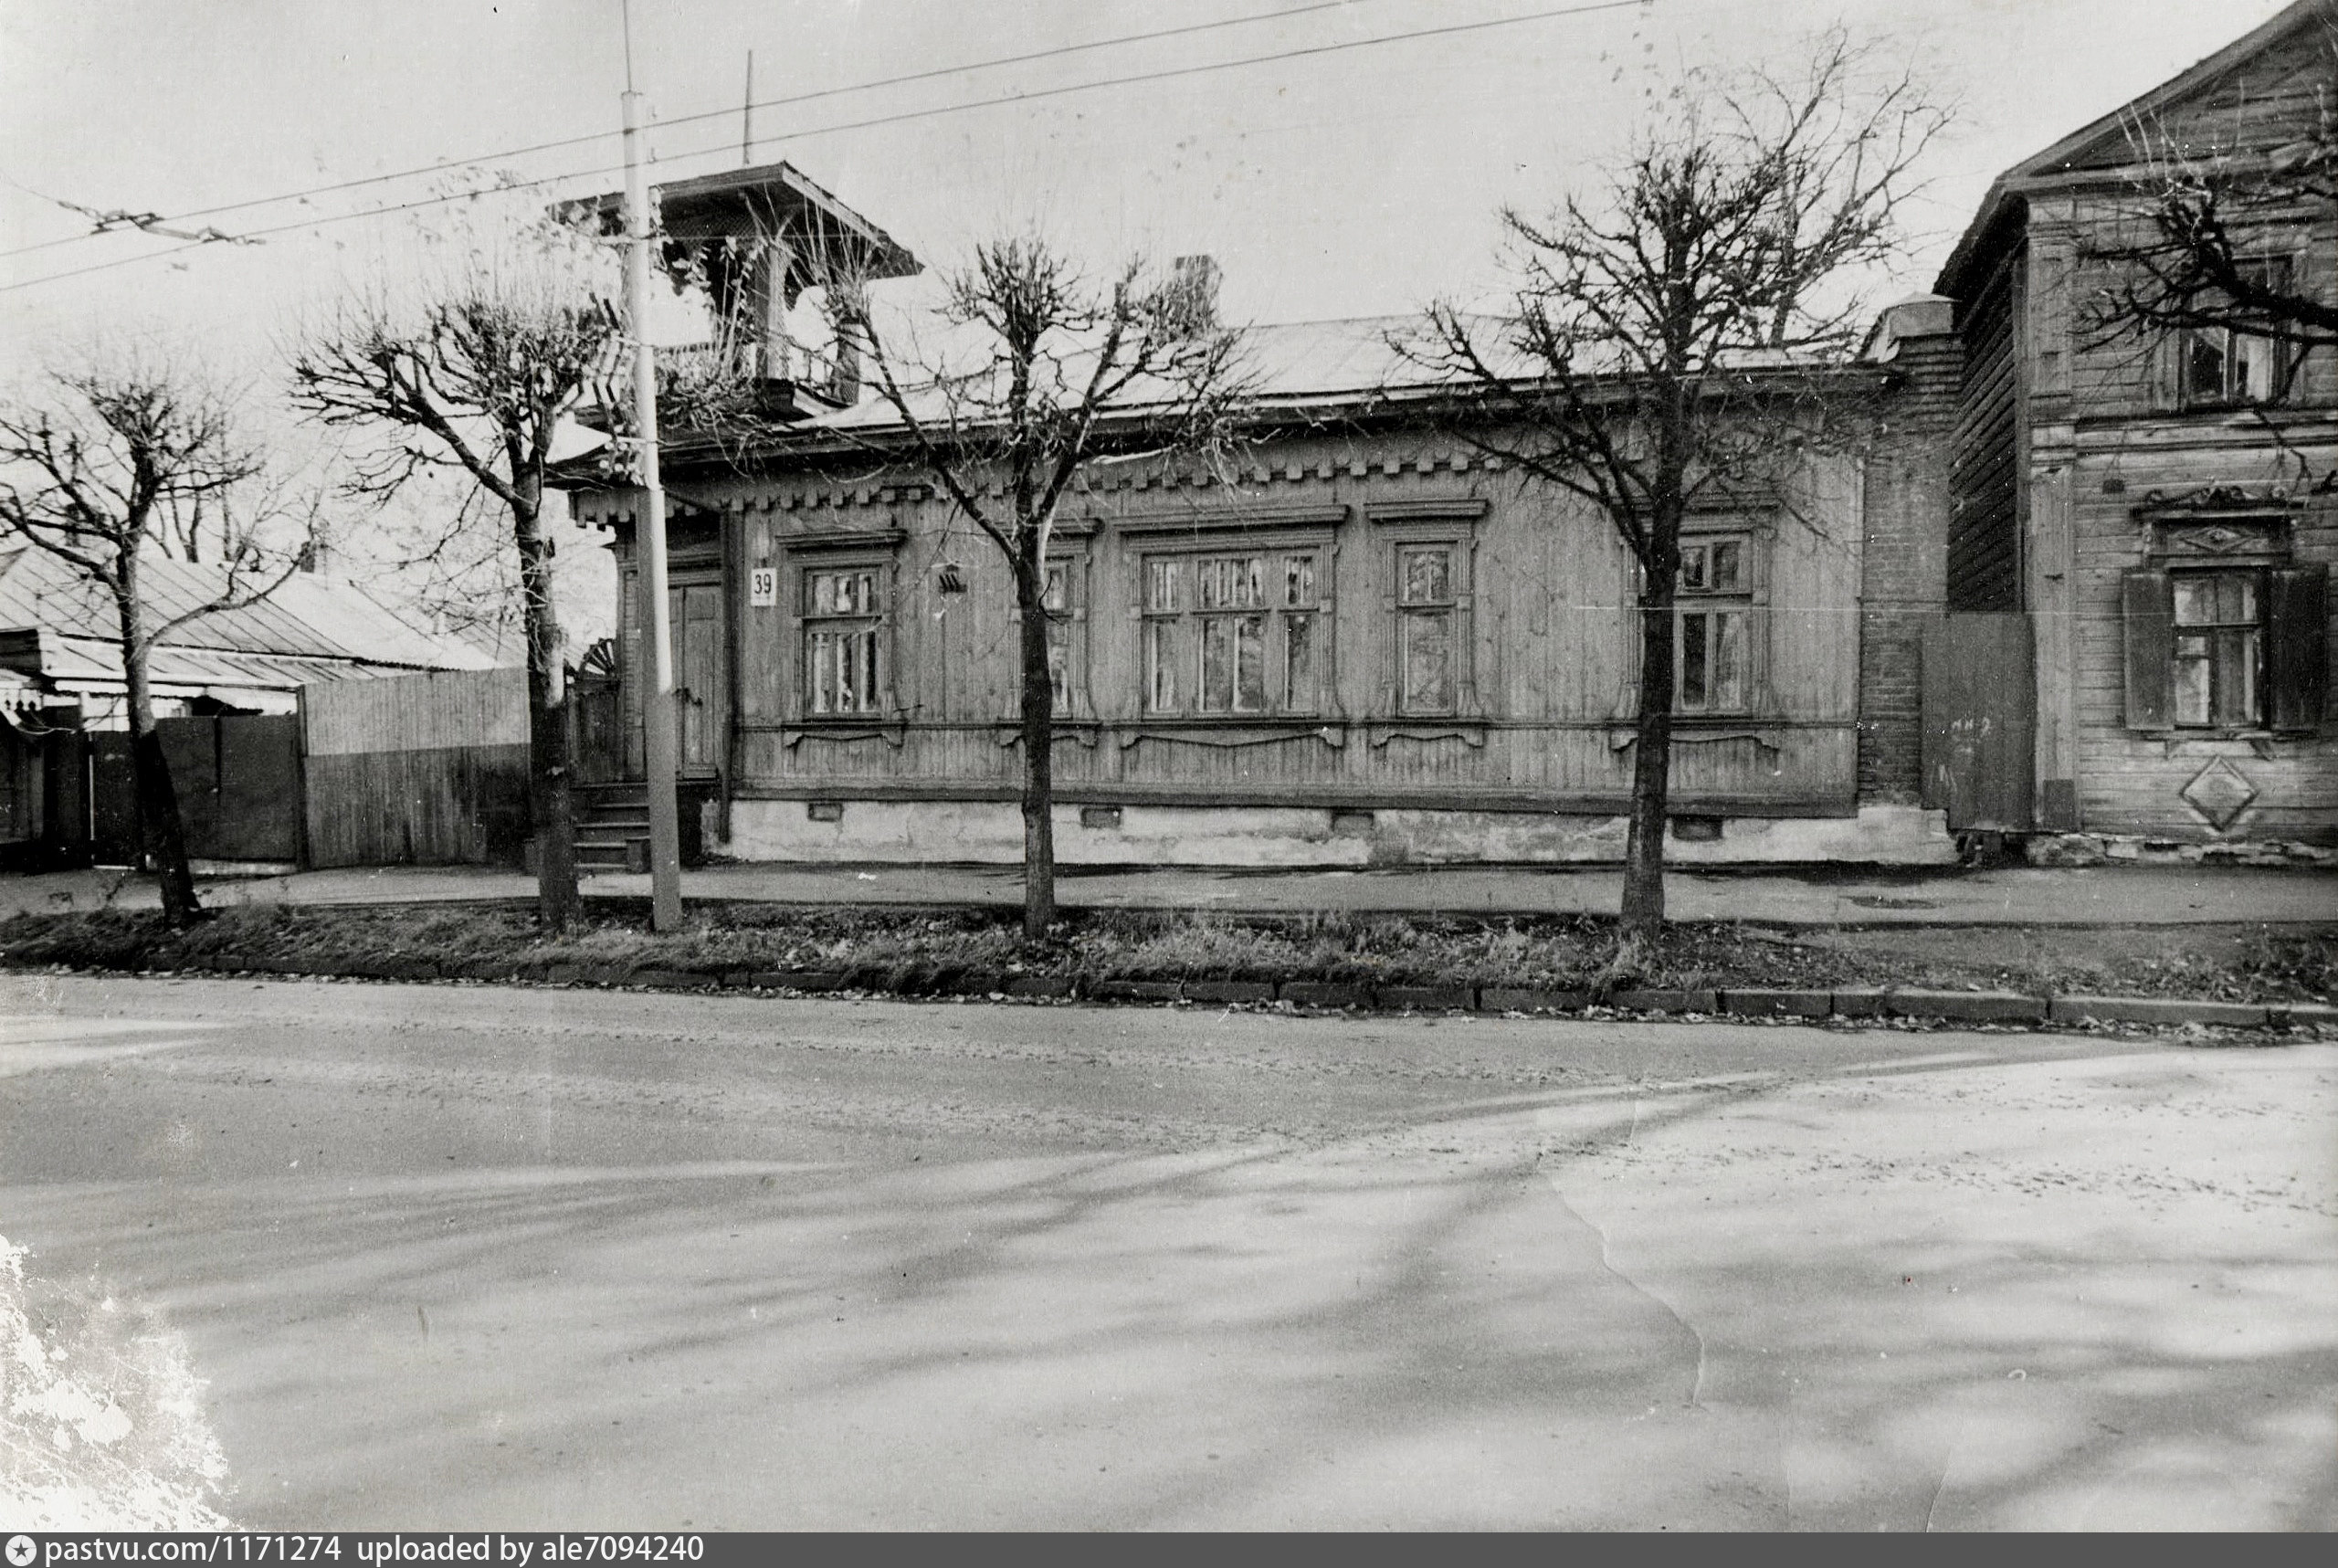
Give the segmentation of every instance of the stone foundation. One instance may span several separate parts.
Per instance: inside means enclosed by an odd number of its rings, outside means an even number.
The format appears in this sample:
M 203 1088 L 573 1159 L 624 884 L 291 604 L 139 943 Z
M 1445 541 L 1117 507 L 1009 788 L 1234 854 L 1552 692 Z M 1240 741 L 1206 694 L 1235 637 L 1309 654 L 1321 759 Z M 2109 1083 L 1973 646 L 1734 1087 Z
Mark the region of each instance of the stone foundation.
M 2328 868 L 2338 865 L 2338 850 L 2294 841 L 2188 842 L 2138 836 L 2076 833 L 2031 837 L 2023 847 L 2024 858 L 2031 865 L 2045 867 L 2084 867 L 2115 864 L 2233 866 Z
M 1056 854 L 1060 865 L 1289 868 L 1489 864 L 1594 864 L 1620 862 L 1627 835 L 1623 817 L 1511 812 L 1066 805 L 1056 811 Z M 741 861 L 1019 864 L 1023 848 L 1020 809 L 1010 803 L 879 802 L 847 799 L 739 800 L 731 808 L 731 836 L 715 852 Z M 1678 819 L 1666 847 L 1669 863 L 1685 866 L 1833 862 L 1892 865 L 1951 865 L 1958 856 L 1942 813 L 1904 805 L 1871 805 L 1846 817 Z

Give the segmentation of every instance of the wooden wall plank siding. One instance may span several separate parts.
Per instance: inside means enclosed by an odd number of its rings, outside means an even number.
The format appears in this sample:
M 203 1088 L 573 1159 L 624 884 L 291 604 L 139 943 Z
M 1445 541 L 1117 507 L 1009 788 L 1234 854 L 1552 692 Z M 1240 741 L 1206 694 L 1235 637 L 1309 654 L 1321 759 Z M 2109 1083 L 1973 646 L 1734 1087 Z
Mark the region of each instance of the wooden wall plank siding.
M 1951 611 L 1991 612 L 2020 609 L 2019 515 L 2020 410 L 2018 398 L 2017 283 L 2023 263 L 2017 252 L 2008 257 L 1959 314 L 1964 368 L 1951 474 L 1952 510 L 1947 544 L 1947 605 Z
M 1237 484 L 1153 467 L 1068 498 L 1057 549 L 1080 585 L 1071 703 L 1055 757 L 1065 801 L 1307 805 L 1394 804 L 1614 811 L 1628 791 L 1636 646 L 1630 564 L 1604 517 L 1422 434 L 1283 437 L 1255 450 Z M 727 587 L 738 657 L 735 795 L 747 798 L 1010 799 L 1018 784 L 1015 621 L 1007 574 L 995 547 L 908 470 L 872 472 L 864 458 L 848 483 L 823 472 L 695 477 L 693 500 L 735 517 L 741 567 Z M 1684 722 L 1674 777 L 1682 808 L 1848 815 L 1856 795 L 1860 541 L 1857 465 L 1821 458 L 1781 503 L 1700 517 L 1697 528 L 1743 527 L 1760 541 L 1755 711 Z M 1152 721 L 1141 712 L 1139 593 L 1144 555 L 1165 550 L 1259 548 L 1275 542 L 1320 551 L 1319 588 L 1329 604 L 1331 687 L 1319 711 L 1247 721 Z M 890 563 L 890 710 L 865 721 L 807 722 L 802 708 L 801 573 L 809 563 L 850 559 Z M 1448 538 L 1475 553 L 1462 657 L 1474 708 L 1418 719 L 1395 713 L 1384 693 L 1395 631 L 1391 581 L 1395 538 Z M 761 567 L 776 572 L 775 605 L 749 605 L 742 575 Z M 637 734 L 637 639 L 626 616 L 627 702 Z M 630 528 L 618 524 L 621 594 L 631 594 Z M 1402 524 L 1372 521 L 1393 506 Z
M 525 673 L 517 668 L 481 670 L 430 671 L 403 677 L 318 683 L 301 689 L 302 749 L 310 757 L 459 747 L 525 744 L 528 739 Z
M 476 671 L 437 671 L 371 680 L 322 683 L 301 689 L 307 863 L 315 867 L 395 864 L 518 863 L 530 829 L 526 672 L 514 668 Z
M 398 864 L 518 864 L 529 832 L 528 748 L 525 744 L 371 753 L 338 753 L 308 759 L 308 864 L 317 868 Z

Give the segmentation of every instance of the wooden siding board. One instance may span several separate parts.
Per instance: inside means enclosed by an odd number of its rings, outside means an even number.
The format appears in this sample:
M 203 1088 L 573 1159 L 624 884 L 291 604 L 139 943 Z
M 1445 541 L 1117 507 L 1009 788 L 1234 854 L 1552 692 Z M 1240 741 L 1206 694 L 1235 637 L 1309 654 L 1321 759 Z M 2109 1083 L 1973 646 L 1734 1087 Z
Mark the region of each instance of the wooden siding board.
M 307 761 L 309 863 L 319 868 L 362 865 L 517 862 L 529 831 L 529 749 L 525 744 L 312 756 Z
M 1203 489 L 1097 487 L 1080 496 L 1089 612 L 1081 626 L 1090 739 L 1058 742 L 1055 753 L 1059 788 L 1174 794 L 1194 802 L 1274 797 L 1295 802 L 1442 792 L 1453 806 L 1537 790 L 1555 798 L 1601 796 L 1628 787 L 1629 756 L 1607 724 L 1628 716 L 1636 645 L 1628 563 L 1606 519 L 1574 502 L 1472 465 L 1445 463 L 1438 442 L 1420 433 L 1356 441 L 1330 437 L 1285 437 L 1257 468 L 1278 478 Z M 742 610 L 738 795 L 1011 789 L 1020 775 L 1020 751 L 999 741 L 1015 720 L 1015 625 L 1004 562 L 944 502 L 930 497 L 866 509 L 901 534 L 893 625 L 900 710 L 848 742 L 797 724 L 789 533 L 806 514 L 786 503 L 820 487 L 812 475 L 755 480 L 743 556 L 780 569 L 779 606 Z M 1236 515 L 1250 505 L 1273 506 L 1256 536 L 1324 542 L 1333 682 L 1324 710 L 1290 723 L 1330 722 L 1344 745 L 1311 738 L 1214 747 L 1140 733 L 1137 605 L 1141 557 L 1171 536 L 1119 528 L 1185 505 Z M 1859 553 L 1855 468 L 1845 461 L 1801 499 L 1839 539 L 1819 538 L 1806 522 L 1772 520 L 1764 615 L 1770 705 L 1734 725 L 1762 741 L 1683 742 L 1675 787 L 1696 794 L 1801 803 L 1847 801 L 1856 789 Z M 1387 602 L 1395 532 L 1448 528 L 1477 540 L 1466 652 L 1484 726 L 1472 740 L 1392 740 L 1365 727 L 1392 721 L 1380 694 L 1395 621 Z M 1389 501 L 1482 501 L 1482 519 L 1422 518 L 1386 527 L 1364 521 L 1369 507 Z M 947 558 L 965 592 L 943 595 L 937 569 Z M 1291 523 L 1292 506 L 1333 522 Z M 1238 544 L 1243 535 L 1212 531 L 1208 543 Z
M 528 736 L 526 675 L 517 668 L 472 671 L 437 671 L 375 679 L 321 683 L 303 688 L 303 750 L 311 757 L 467 745 L 494 746 L 525 742 Z

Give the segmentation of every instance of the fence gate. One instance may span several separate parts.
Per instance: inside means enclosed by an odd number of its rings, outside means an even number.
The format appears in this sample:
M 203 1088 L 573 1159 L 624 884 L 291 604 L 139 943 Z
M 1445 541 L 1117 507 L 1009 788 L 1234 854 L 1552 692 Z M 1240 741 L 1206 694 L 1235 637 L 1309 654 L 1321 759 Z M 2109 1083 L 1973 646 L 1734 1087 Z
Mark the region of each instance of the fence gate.
M 301 787 L 298 721 L 292 715 L 162 718 L 155 726 L 170 770 L 190 858 L 293 863 L 300 858 Z M 121 731 L 97 731 L 89 737 L 92 852 L 100 864 L 135 864 L 141 854 L 134 769 L 129 734 Z
M 1933 617 L 1925 626 L 1922 651 L 1922 805 L 1945 810 L 1950 831 L 2027 831 L 2033 825 L 2035 677 L 2032 631 L 2026 613 L 1952 613 Z

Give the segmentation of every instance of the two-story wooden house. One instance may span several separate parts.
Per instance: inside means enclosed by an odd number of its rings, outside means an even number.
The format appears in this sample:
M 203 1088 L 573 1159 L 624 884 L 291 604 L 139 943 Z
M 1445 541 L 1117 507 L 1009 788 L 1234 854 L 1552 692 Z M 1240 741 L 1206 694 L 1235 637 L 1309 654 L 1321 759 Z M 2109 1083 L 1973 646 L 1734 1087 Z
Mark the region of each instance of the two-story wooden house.
M 1949 460 L 1943 617 L 1927 646 L 1927 796 L 1950 810 L 1953 826 L 2022 832 L 2051 856 L 2185 854 L 2219 845 L 2310 857 L 2338 843 L 2338 729 L 2331 716 L 2329 564 L 2338 546 L 2338 355 L 2228 330 L 2106 331 L 2103 303 L 2133 273 L 2134 242 L 2171 156 L 2213 178 L 2238 180 L 2327 136 L 2338 102 L 2338 5 L 2305 0 L 2166 84 L 2009 170 L 1996 181 L 1935 286 L 1954 301 L 1964 372 Z M 2226 208 L 2241 255 L 2312 299 L 2338 300 L 2338 209 L 2325 199 Z

